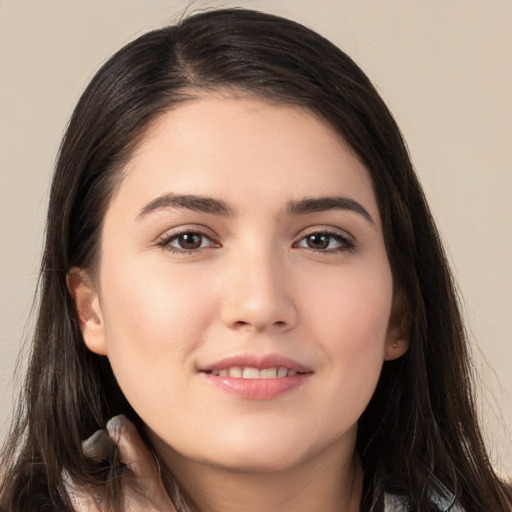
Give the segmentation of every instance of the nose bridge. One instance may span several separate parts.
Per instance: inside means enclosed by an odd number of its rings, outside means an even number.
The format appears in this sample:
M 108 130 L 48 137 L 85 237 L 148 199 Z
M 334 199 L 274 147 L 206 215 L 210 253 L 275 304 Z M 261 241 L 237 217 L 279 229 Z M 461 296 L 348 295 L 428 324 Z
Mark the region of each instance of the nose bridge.
M 222 314 L 224 322 L 232 328 L 249 328 L 259 331 L 271 328 L 289 328 L 296 322 L 296 312 L 295 305 L 291 291 L 291 284 L 286 277 L 288 273 L 286 259 L 270 241 L 258 243 L 253 239 L 233 253 L 228 264 L 229 268 L 224 305 Z

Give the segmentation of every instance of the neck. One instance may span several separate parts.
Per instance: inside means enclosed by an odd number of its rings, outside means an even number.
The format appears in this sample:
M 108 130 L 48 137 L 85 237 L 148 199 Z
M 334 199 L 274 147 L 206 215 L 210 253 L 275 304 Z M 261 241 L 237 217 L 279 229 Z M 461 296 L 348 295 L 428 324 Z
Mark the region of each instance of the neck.
M 193 504 L 184 498 L 191 512 L 260 512 L 265 509 L 282 512 L 309 512 L 313 511 L 332 512 L 359 512 L 362 492 L 362 472 L 358 457 L 353 457 L 353 452 L 343 460 L 339 456 L 339 450 L 329 449 L 322 456 L 318 456 L 313 460 L 308 460 L 291 468 L 270 472 L 249 472 L 216 467 L 184 459 L 176 454 L 164 456 L 164 466 L 172 469 L 172 475 L 168 468 L 165 472 L 170 495 L 175 495 L 176 483 L 184 495 L 192 497 Z M 179 496 L 176 505 L 179 506 Z

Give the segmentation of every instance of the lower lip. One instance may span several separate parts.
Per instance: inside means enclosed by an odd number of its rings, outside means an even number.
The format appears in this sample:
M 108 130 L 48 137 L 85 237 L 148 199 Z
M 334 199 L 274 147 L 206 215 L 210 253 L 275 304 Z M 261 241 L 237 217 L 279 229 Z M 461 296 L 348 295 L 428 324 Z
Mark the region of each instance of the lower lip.
M 217 376 L 207 373 L 202 373 L 207 382 L 221 390 L 244 399 L 255 400 L 268 400 L 275 399 L 303 385 L 313 373 L 307 373 L 284 377 L 267 379 L 251 379 L 237 378 L 222 376 Z

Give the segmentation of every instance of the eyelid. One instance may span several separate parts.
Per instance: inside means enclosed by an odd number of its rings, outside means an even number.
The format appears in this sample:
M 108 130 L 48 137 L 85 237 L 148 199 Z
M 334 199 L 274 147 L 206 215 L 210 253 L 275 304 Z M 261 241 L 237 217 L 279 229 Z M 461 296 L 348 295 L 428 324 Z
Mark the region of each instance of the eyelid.
M 338 238 L 342 244 L 340 247 L 332 249 L 320 249 L 306 248 L 309 250 L 325 254 L 349 251 L 352 251 L 356 249 L 358 245 L 355 238 L 346 231 L 340 228 L 331 226 L 320 225 L 316 226 L 312 226 L 302 231 L 295 237 L 295 241 L 293 243 L 293 247 L 302 248 L 297 245 L 307 237 L 316 234 L 322 234 L 330 236 L 334 238 Z
M 197 253 L 204 249 L 212 247 L 220 247 L 220 243 L 218 241 L 218 237 L 214 234 L 212 234 L 212 230 L 200 225 L 184 225 L 167 230 L 157 238 L 155 244 L 161 248 L 173 252 L 185 254 Z M 170 242 L 185 234 L 196 234 L 209 240 L 213 243 L 206 247 L 202 247 L 195 249 L 184 249 L 171 246 Z
M 156 242 L 176 236 L 182 234 L 191 233 L 195 233 L 203 235 L 211 239 L 219 238 L 214 231 L 206 226 L 201 224 L 182 224 L 165 230 L 156 238 Z
M 356 241 L 354 236 L 344 229 L 337 227 L 329 225 L 324 225 L 320 224 L 320 225 L 311 226 L 301 230 L 294 238 L 298 240 L 306 236 L 317 233 L 323 233 L 342 237 L 354 243 Z

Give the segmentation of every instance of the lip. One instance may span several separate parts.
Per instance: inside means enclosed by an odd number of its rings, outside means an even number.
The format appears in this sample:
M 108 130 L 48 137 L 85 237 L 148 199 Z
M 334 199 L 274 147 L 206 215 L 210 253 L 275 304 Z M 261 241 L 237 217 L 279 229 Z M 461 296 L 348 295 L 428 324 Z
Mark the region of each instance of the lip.
M 204 372 L 209 372 L 213 370 L 221 370 L 236 366 L 243 367 L 250 367 L 262 370 L 263 369 L 275 367 L 285 367 L 298 373 L 313 373 L 312 369 L 286 356 L 278 354 L 254 355 L 256 354 L 244 354 L 231 356 L 207 365 L 199 367 L 199 371 Z
M 273 400 L 304 385 L 314 373 L 312 369 L 290 358 L 278 354 L 262 355 L 253 355 L 247 354 L 228 357 L 205 366 L 201 366 L 198 370 L 200 374 L 208 384 L 222 391 L 242 399 L 251 400 Z M 255 368 L 262 370 L 267 368 L 284 367 L 297 373 L 293 375 L 268 379 L 248 379 L 226 376 L 213 375 L 211 371 L 227 369 L 232 367 Z

